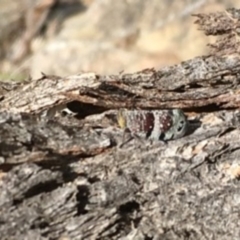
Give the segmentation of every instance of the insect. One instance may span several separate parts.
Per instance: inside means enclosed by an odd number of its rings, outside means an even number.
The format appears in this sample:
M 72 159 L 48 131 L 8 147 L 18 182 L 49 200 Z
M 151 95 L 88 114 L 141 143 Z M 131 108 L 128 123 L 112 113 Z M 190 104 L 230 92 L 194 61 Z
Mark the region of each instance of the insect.
M 176 139 L 183 137 L 186 133 L 188 129 L 189 124 L 187 118 L 184 114 L 182 110 L 178 109 L 160 110 L 134 110 L 120 109 L 117 118 L 119 126 L 122 128 L 127 129 L 133 134 L 147 139 L 158 140 L 166 141 Z

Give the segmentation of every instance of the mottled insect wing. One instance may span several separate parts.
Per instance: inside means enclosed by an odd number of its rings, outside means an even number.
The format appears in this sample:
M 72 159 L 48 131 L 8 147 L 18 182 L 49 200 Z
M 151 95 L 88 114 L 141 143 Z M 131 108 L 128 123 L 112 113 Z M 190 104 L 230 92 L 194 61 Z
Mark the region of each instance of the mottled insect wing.
M 131 122 L 132 125 L 131 128 L 134 133 L 144 135 L 147 137 L 150 135 L 154 127 L 154 115 L 152 112 L 148 112 L 138 111 L 140 112 L 135 112 L 135 113 Z
M 156 114 L 156 119 L 157 117 L 159 118 L 157 122 L 156 120 L 156 124 L 158 121 L 159 125 L 159 129 L 161 133 L 163 133 L 167 131 L 171 128 L 173 124 L 173 120 L 172 113 L 171 111 L 165 111 L 163 112 L 161 113 L 163 114 Z
M 168 140 L 177 138 L 181 137 L 185 134 L 187 126 L 187 120 L 184 114 L 181 110 L 154 110 L 150 111 L 146 110 L 128 110 L 124 109 L 126 110 L 121 110 L 118 116 L 118 122 L 121 128 L 128 128 L 132 134 L 135 134 L 141 137 L 143 137 L 158 140 Z
M 135 110 L 128 110 L 124 109 L 126 110 L 120 110 L 118 114 L 118 123 L 121 128 L 127 128 L 134 134 L 139 135 L 139 136 L 148 138 L 151 134 L 153 130 L 155 122 L 155 118 L 154 113 L 153 111 Z

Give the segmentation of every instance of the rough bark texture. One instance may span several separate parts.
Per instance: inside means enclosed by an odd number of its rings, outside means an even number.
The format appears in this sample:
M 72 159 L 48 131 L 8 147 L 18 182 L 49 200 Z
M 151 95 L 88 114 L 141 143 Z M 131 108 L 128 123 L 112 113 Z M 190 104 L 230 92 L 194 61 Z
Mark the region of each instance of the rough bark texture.
M 0 226 L 1 240 L 18 239 L 161 239 L 240 239 L 239 227 L 240 189 L 239 183 L 240 169 L 239 157 L 240 153 L 239 72 L 240 68 L 238 30 L 240 11 L 232 9 L 225 13 L 199 14 L 197 22 L 206 34 L 221 35 L 211 55 L 193 59 L 178 65 L 159 70 L 148 69 L 134 74 L 121 74 L 113 76 L 99 76 L 93 73 L 82 74 L 65 78 L 44 75 L 41 79 L 31 81 L 21 84 L 11 84 L 1 83 L 0 88 Z M 191 127 L 187 135 L 183 138 L 165 143 L 136 139 L 123 143 L 123 131 L 116 126 L 116 112 L 119 107 L 138 108 L 183 108 L 189 116 Z M 54 114 L 65 106 L 77 114 L 76 117 Z M 223 43 L 230 40 L 236 42 L 234 46 Z

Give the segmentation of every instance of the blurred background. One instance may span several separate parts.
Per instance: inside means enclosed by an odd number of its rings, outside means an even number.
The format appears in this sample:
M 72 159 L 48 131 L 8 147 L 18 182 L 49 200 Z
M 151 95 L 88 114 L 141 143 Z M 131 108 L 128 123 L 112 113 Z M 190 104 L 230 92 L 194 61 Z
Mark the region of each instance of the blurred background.
M 207 13 L 215 11 L 223 11 L 227 8 L 232 7 L 239 8 L 240 0 L 0 0 L 0 80 L 13 80 L 20 81 L 30 76 L 35 79 L 41 76 L 41 72 L 63 76 L 89 71 L 99 74 L 116 74 L 120 72 L 133 72 L 153 67 L 157 69 L 165 66 L 172 65 L 191 58 L 208 53 L 207 43 L 214 42 L 213 38 L 204 36 L 203 32 L 199 31 L 192 14 L 201 13 Z

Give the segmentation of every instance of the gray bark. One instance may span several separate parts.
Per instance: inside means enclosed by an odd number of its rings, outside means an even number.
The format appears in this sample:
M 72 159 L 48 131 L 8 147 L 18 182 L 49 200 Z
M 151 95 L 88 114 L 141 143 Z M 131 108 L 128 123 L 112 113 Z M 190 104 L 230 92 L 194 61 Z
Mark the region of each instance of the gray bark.
M 236 239 L 240 239 L 239 225 L 240 189 L 239 182 L 240 170 L 239 157 L 240 153 L 239 128 L 239 73 L 240 64 L 237 49 L 228 46 L 220 51 L 160 70 L 144 70 L 138 73 L 112 76 L 97 76 L 97 74 L 82 74 L 65 78 L 44 75 L 41 79 L 14 85 L 1 83 L 0 88 L 0 220 L 0 228 L 1 240 L 18 239 L 123 239 Z M 130 142 L 123 143 L 123 131 L 116 126 L 116 112 L 119 107 L 137 108 L 183 108 L 190 120 L 191 126 L 187 135 L 180 139 L 163 143 L 134 138 Z M 234 37 L 232 33 L 237 33 L 238 11 L 232 9 L 229 13 L 215 13 L 207 15 L 198 15 L 198 22 L 206 34 L 223 34 Z M 78 113 L 76 118 L 54 113 L 65 106 Z M 221 46 L 221 38 L 214 47 Z

